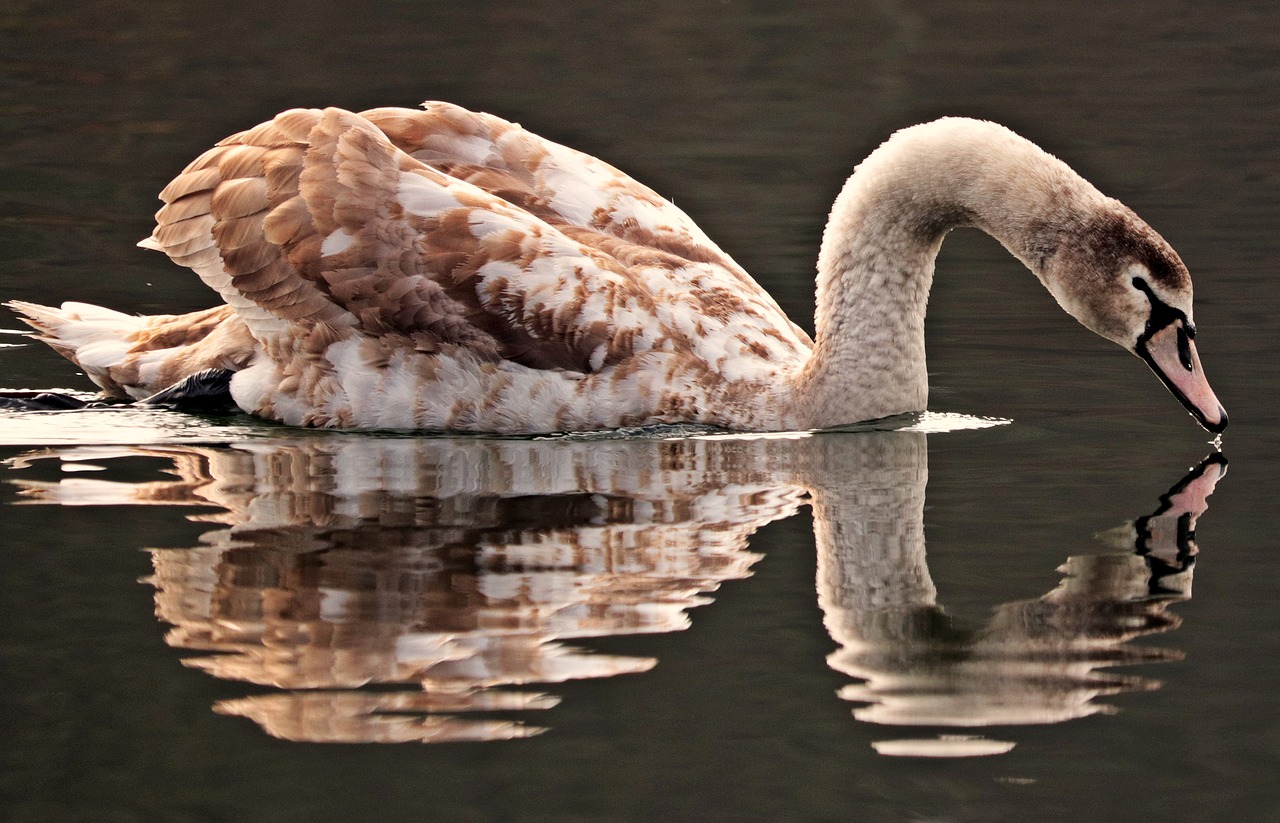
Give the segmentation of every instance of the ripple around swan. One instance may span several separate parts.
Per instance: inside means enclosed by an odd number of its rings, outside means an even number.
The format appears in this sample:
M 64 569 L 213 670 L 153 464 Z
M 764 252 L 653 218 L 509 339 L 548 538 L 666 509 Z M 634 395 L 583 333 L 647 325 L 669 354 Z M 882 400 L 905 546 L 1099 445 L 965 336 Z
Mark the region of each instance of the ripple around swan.
M 293 428 L 241 414 L 230 417 L 181 413 L 166 409 L 123 405 L 100 408 L 33 412 L 0 410 L 0 446 L 154 445 L 170 443 L 232 443 L 243 440 L 290 436 L 332 436 L 333 432 Z M 698 424 L 655 425 L 600 431 L 528 436 L 460 435 L 464 439 L 548 440 L 562 442 L 594 442 L 616 440 L 662 440 L 692 438 L 712 440 L 791 440 L 811 437 L 819 433 L 909 431 L 933 434 L 989 428 L 1013 423 L 1008 419 L 943 412 L 923 412 L 818 431 L 766 432 L 735 432 Z M 446 432 L 362 431 L 342 433 L 354 437 L 459 437 Z M 85 400 L 95 399 L 97 395 L 68 389 L 49 389 Z
M 177 413 L 170 410 L 121 406 L 98 409 L 28 412 L 0 410 L 0 446 L 144 445 L 187 442 L 226 443 L 278 434 L 281 428 L 243 416 L 236 416 L 231 423 L 224 417 L 208 417 Z M 87 400 L 95 396 L 79 394 Z M 56 390 L 77 396 L 74 392 Z

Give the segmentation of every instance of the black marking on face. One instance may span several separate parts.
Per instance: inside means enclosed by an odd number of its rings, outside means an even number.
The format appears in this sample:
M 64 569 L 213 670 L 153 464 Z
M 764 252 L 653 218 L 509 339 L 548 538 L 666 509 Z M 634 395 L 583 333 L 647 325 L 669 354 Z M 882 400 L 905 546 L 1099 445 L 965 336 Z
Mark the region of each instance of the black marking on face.
M 1193 369 L 1193 364 L 1191 356 L 1189 336 L 1184 326 L 1179 326 L 1177 330 L 1177 348 L 1180 364 L 1190 373 Z
M 1220 419 L 1215 423 L 1209 421 L 1202 410 L 1195 406 L 1182 392 L 1172 380 L 1156 363 L 1148 349 L 1148 342 L 1157 333 L 1173 323 L 1179 323 L 1177 343 L 1179 361 L 1189 373 L 1194 369 L 1191 358 L 1190 341 L 1195 335 L 1195 328 L 1187 319 L 1184 313 L 1167 305 L 1157 297 L 1143 278 L 1134 276 L 1132 284 L 1147 296 L 1152 306 L 1151 314 L 1143 333 L 1135 343 L 1134 351 L 1152 370 L 1166 387 L 1205 429 L 1215 434 L 1224 431 L 1229 421 L 1224 411 L 1219 406 Z
M 1172 323 L 1181 321 L 1178 346 L 1180 358 L 1185 364 L 1190 362 L 1189 340 L 1195 338 L 1195 329 L 1181 310 L 1172 308 L 1155 295 L 1149 284 L 1142 277 L 1133 277 L 1132 282 L 1134 287 L 1143 292 L 1151 303 L 1151 311 L 1143 332 L 1137 340 L 1137 347 L 1145 351 L 1147 341 L 1158 332 Z

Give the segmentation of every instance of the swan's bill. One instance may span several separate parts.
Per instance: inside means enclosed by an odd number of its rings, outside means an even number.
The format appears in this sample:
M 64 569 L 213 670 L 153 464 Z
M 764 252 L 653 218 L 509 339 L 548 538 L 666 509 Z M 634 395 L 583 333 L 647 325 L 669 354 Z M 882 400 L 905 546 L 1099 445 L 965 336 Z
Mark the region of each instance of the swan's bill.
M 1228 415 L 1206 380 L 1195 346 L 1181 320 L 1176 320 L 1138 344 L 1137 351 L 1170 390 L 1205 429 L 1213 433 L 1221 433 L 1227 427 Z

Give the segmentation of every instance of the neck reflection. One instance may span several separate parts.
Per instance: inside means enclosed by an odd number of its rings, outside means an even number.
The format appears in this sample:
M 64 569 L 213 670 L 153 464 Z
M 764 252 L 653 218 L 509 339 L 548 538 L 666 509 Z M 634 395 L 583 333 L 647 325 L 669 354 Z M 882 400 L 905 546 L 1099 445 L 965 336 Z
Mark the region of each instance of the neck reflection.
M 126 484 L 74 475 L 55 483 L 19 481 L 32 501 L 65 504 L 189 505 L 214 508 L 193 518 L 218 525 L 193 549 L 151 549 L 157 615 L 171 626 L 166 643 L 202 653 L 183 662 L 218 677 L 274 687 L 272 692 L 219 702 L 215 711 L 251 718 L 274 736 L 294 740 L 341 742 L 496 740 L 528 736 L 546 730 L 523 719 L 524 712 L 556 706 L 559 699 L 529 686 L 646 671 L 654 658 L 592 653 L 565 641 L 592 637 L 678 631 L 723 581 L 745 578 L 760 555 L 747 551 L 751 533 L 811 502 L 818 550 L 817 592 L 827 631 L 839 646 L 827 663 L 857 680 L 839 694 L 860 704 L 853 716 L 867 723 L 949 729 L 1058 722 L 1106 710 L 1098 696 L 1159 686 L 1157 681 L 1100 671 L 1114 665 L 1176 659 L 1179 653 L 1129 644 L 1135 638 L 1177 627 L 1168 605 L 1190 597 L 1195 523 L 1226 464 L 1211 456 L 1162 498 L 1161 508 L 1129 528 L 1123 552 L 1067 558 L 1062 583 L 1042 597 L 1001 605 L 981 629 L 957 627 L 940 606 L 925 558 L 924 508 L 927 462 L 926 436 L 917 432 L 866 432 L 800 438 L 554 441 L 331 436 L 251 441 L 230 446 L 63 450 L 64 465 L 143 455 L 166 459 L 176 480 Z M 873 743 L 883 753 L 957 756 L 1007 751 L 1011 743 L 956 734 Z
M 926 563 L 924 533 L 925 451 L 923 439 L 899 438 L 867 450 L 859 479 L 813 489 L 813 504 L 818 557 L 817 587 L 825 625 L 840 648 L 828 657 L 829 666 L 860 681 L 841 688 L 840 697 L 861 705 L 852 712 L 859 721 L 892 726 L 964 728 L 1056 723 L 1110 710 L 1098 697 L 1160 687 L 1160 681 L 1110 672 L 1108 667 L 1182 659 L 1179 651 L 1130 644 L 1136 638 L 1177 628 L 1180 621 L 1167 607 L 1191 597 L 1195 524 L 1227 463 L 1219 454 L 1209 456 L 1163 496 L 1156 511 L 1108 534 L 1109 542 L 1124 549 L 1115 553 L 1070 556 L 1058 569 L 1065 577 L 1042 597 L 1001 604 L 980 628 L 964 628 L 954 623 L 940 603 Z M 943 734 L 936 737 L 887 740 L 872 744 L 885 755 L 964 756 L 1003 753 L 1015 744 L 970 734 Z

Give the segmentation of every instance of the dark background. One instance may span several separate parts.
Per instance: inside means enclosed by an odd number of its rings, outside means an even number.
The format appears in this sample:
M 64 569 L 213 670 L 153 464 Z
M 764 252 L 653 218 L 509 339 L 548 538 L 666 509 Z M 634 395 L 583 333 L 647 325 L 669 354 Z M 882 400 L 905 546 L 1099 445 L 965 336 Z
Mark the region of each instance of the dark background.
M 442 99 L 489 111 L 611 162 L 676 201 L 811 330 L 813 265 L 828 206 L 854 164 L 895 129 L 948 113 L 996 119 L 1041 144 L 1142 215 L 1179 250 L 1195 277 L 1200 350 L 1210 379 L 1233 418 L 1223 446 L 1233 465 L 1202 523 L 1196 598 L 1176 609 L 1186 622 L 1169 639 L 1187 658 L 1143 673 L 1166 681 L 1161 692 L 1117 697 L 1122 714 L 1016 733 L 1019 748 L 1002 758 L 945 763 L 876 757 L 867 741 L 893 735 L 855 724 L 833 693 L 843 680 L 821 663 L 831 648 L 814 601 L 812 543 L 805 515 L 765 529 L 751 547 L 766 554 L 753 580 L 731 584 L 680 636 L 600 643 L 601 649 L 661 658 L 649 675 L 563 686 L 551 734 L 515 745 L 315 747 L 270 740 L 248 722 L 212 715 L 209 704 L 244 690 L 181 667 L 153 617 L 145 546 L 190 546 L 204 529 L 176 510 L 16 507 L 13 487 L 0 485 L 1 807 L 12 820 L 850 820 L 1280 820 L 1277 766 L 1274 516 L 1280 440 L 1272 422 L 1277 388 L 1280 12 L 1266 2 L 1116 2 L 1100 8 L 1052 2 L 598 3 L 6 2 L 0 9 L 0 298 L 56 302 L 73 298 L 146 314 L 204 308 L 214 298 L 193 275 L 133 246 L 150 232 L 156 192 L 192 158 L 219 139 L 292 106 L 370 107 Z M 994 602 L 1046 592 L 1067 555 L 1100 550 L 1089 535 L 1151 510 L 1156 497 L 1206 452 L 1205 438 L 1141 364 L 1075 325 L 993 240 L 961 231 L 945 244 L 930 310 L 931 408 L 1013 418 L 1012 427 L 930 439 L 929 557 L 945 603 L 978 616 Z M 0 348 L 2 386 L 85 385 L 71 366 L 41 347 Z

